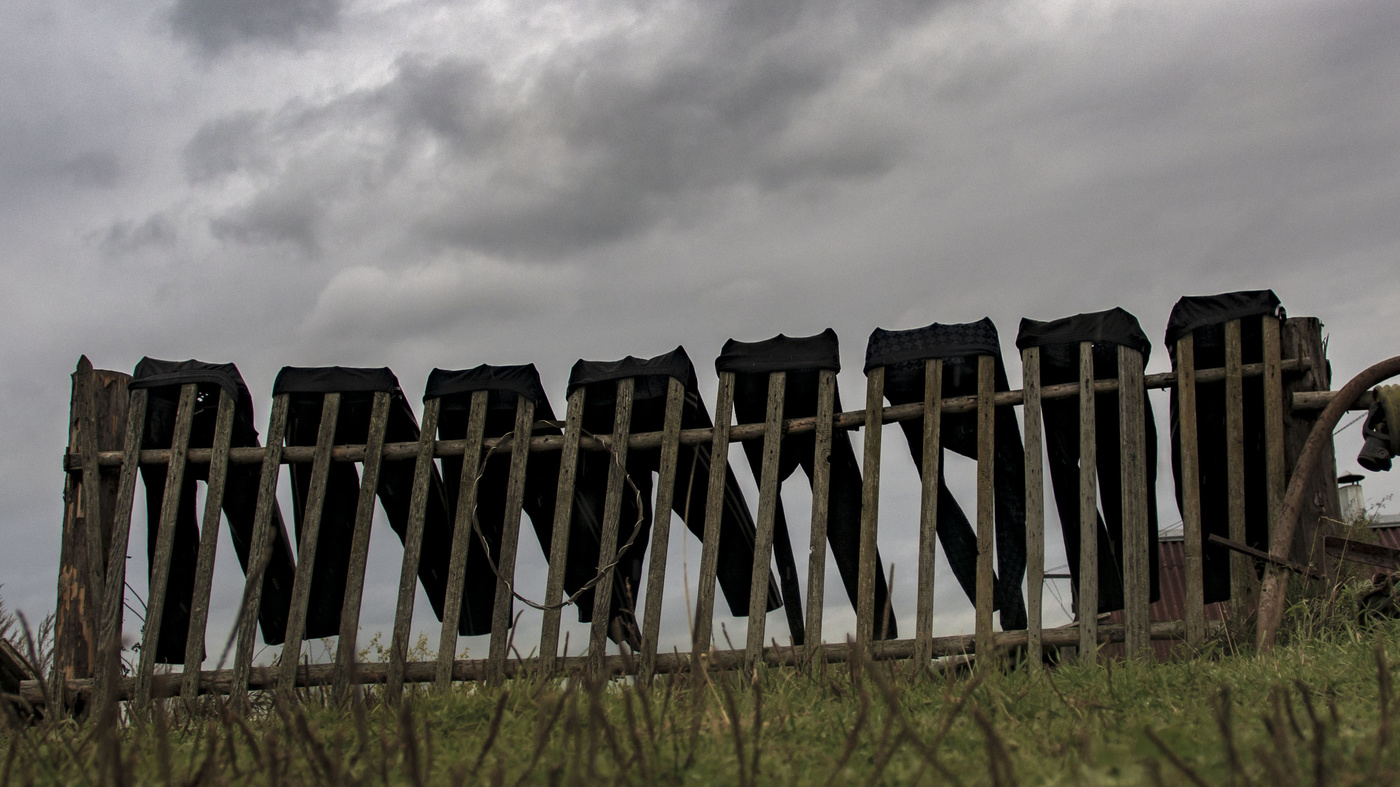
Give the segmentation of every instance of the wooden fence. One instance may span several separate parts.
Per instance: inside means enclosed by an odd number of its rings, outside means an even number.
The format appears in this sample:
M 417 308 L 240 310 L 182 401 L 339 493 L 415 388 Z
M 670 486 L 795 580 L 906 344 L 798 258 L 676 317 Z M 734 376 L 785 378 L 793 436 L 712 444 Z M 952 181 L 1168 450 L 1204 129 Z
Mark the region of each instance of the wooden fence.
M 1175 638 L 1200 647 L 1207 635 L 1202 603 L 1201 535 L 1194 398 L 1199 384 L 1224 380 L 1227 392 L 1231 539 L 1244 542 L 1242 380 L 1263 377 L 1269 515 L 1275 520 L 1297 450 L 1330 395 L 1317 320 L 1264 318 L 1262 363 L 1243 364 L 1238 320 L 1228 325 L 1225 367 L 1196 369 L 1190 334 L 1177 343 L 1175 373 L 1145 375 L 1140 353 L 1120 346 L 1117 379 L 1095 379 L 1091 343 L 1081 344 L 1079 382 L 1041 386 L 1039 348 L 1022 352 L 1023 389 L 996 392 L 990 356 L 979 360 L 976 395 L 943 399 L 943 360 L 927 361 L 924 402 L 885 407 L 883 367 L 870 371 L 863 409 L 834 413 L 835 372 L 821 373 L 816 416 L 782 420 L 784 372 L 771 373 L 766 421 L 733 425 L 734 374 L 720 374 L 714 428 L 681 429 L 682 385 L 671 380 L 663 431 L 631 434 L 632 380 L 617 385 L 615 433 L 592 437 L 581 429 L 585 388 L 570 394 L 562 434 L 531 436 L 533 405 L 521 396 L 512 436 L 491 439 L 483 433 L 486 392 L 473 394 L 467 439 L 436 440 L 439 399 L 425 403 L 419 442 L 385 442 L 388 394 L 376 393 L 368 441 L 362 445 L 332 445 L 338 394 L 325 395 L 323 424 L 315 446 L 285 445 L 288 395 L 274 396 L 264 447 L 232 447 L 233 397 L 221 392 L 213 448 L 189 447 L 196 385 L 182 387 L 171 448 L 142 450 L 148 390 L 126 388 L 126 375 L 93 369 L 84 357 L 74 375 L 55 665 L 46 698 L 37 680 L 23 684 L 23 697 L 61 707 L 94 700 L 131 700 L 142 706 L 159 697 L 220 693 L 242 698 L 251 690 L 382 683 L 392 699 L 408 684 L 476 680 L 499 681 L 524 672 L 651 675 L 697 669 L 844 661 L 856 648 L 878 659 L 931 657 L 1024 648 L 1027 663 L 1039 666 L 1046 646 L 1077 646 L 1079 658 L 1092 662 L 1102 642 L 1122 641 L 1129 657 L 1147 656 L 1152 638 Z M 563 559 L 549 565 L 542 635 L 531 659 L 509 652 L 510 612 L 528 452 L 561 452 L 552 554 L 566 554 L 575 470 L 580 452 L 613 451 L 601 540 L 604 570 L 618 547 L 627 451 L 660 448 L 661 460 L 638 650 L 606 655 L 611 570 L 600 571 L 587 651 L 582 656 L 559 656 Z M 1120 391 L 1123 496 L 1125 624 L 1101 625 L 1094 614 L 1081 615 L 1077 625 L 1046 630 L 1042 624 L 1045 536 L 1042 402 L 1077 398 L 1080 416 L 1082 521 L 1062 525 L 1080 528 L 1079 610 L 1097 610 L 1095 393 Z M 294 657 L 266 667 L 254 665 L 256 617 L 282 467 L 309 462 L 313 479 L 304 517 L 284 653 L 299 654 L 328 468 L 339 462 L 360 463 L 362 477 L 339 640 L 333 663 L 306 665 Z M 444 614 L 437 659 L 407 661 L 428 481 L 437 457 L 464 456 L 445 610 L 460 608 L 479 462 L 487 451 L 510 455 L 505 526 L 499 553 L 494 622 L 486 659 L 456 659 L 456 614 Z M 924 456 L 918 537 L 916 625 L 913 638 L 881 641 L 874 634 L 882 431 L 869 425 L 921 420 Z M 942 414 L 977 414 L 976 590 L 974 635 L 934 636 L 933 578 Z M 1175 387 L 1179 396 L 1186 597 L 1182 622 L 1149 623 L 1146 447 L 1143 390 Z M 778 487 L 778 444 L 783 435 L 814 432 L 816 451 L 806 596 L 806 643 L 795 647 L 765 646 L 766 598 Z M 719 529 L 730 443 L 763 441 L 750 612 L 742 650 L 712 648 Z M 997 409 L 1019 407 L 1024 438 L 1028 579 L 1027 630 L 996 632 L 993 626 L 993 416 Z M 860 563 L 854 638 L 842 644 L 821 642 L 827 539 L 827 462 L 833 433 L 865 428 Z M 377 479 L 383 462 L 411 460 L 416 467 L 388 662 L 356 664 L 356 637 Z M 222 495 L 230 465 L 261 465 L 254 544 L 229 670 L 202 670 Z M 153 653 L 170 566 L 176 504 L 186 467 L 209 466 L 190 629 L 183 671 L 157 674 Z M 662 610 L 677 456 L 683 446 L 709 445 L 712 453 L 698 581 L 691 610 Z M 134 674 L 124 675 L 119 660 L 133 502 L 139 466 L 169 466 L 148 594 L 147 621 Z M 1335 507 L 1334 465 L 1329 456 L 1315 479 L 1323 505 L 1306 516 L 1292 557 L 1309 563 L 1315 531 Z M 694 634 L 689 653 L 657 653 L 662 614 L 693 616 Z M 1257 590 L 1251 558 L 1238 554 L 1231 598 L 1248 600 Z

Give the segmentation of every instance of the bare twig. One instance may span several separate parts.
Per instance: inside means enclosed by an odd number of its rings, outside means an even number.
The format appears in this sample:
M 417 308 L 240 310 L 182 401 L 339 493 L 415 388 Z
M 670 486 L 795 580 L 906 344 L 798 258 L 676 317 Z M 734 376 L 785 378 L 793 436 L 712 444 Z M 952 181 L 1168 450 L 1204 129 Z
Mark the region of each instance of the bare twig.
M 1158 748 L 1177 770 L 1197 787 L 1211 787 L 1196 772 L 1149 727 L 1145 727 L 1144 732 L 1147 738 Z

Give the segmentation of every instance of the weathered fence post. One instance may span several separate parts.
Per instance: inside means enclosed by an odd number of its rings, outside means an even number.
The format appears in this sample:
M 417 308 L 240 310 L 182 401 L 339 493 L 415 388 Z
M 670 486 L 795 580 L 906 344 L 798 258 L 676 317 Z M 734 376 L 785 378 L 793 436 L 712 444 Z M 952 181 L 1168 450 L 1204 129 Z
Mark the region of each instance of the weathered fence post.
M 1098 597 L 1097 456 L 1096 428 L 1095 375 L 1092 342 L 1081 342 L 1079 373 L 1079 414 L 1080 522 L 1076 524 L 1080 529 L 1079 583 L 1076 607 L 1080 635 L 1078 647 L 1081 664 L 1094 665 L 1098 658 L 1098 631 L 1097 627 Z M 1062 523 L 1062 527 L 1074 527 L 1076 523 Z
M 1308 360 L 1309 368 L 1295 376 L 1285 377 L 1283 414 L 1285 483 L 1292 476 L 1308 436 L 1322 410 L 1293 410 L 1289 405 L 1294 393 L 1309 391 L 1327 391 L 1331 389 L 1330 369 L 1326 357 L 1322 334 L 1322 322 L 1313 316 L 1285 319 L 1281 334 L 1283 360 Z M 1319 566 L 1323 563 L 1323 536 L 1339 534 L 1340 509 L 1334 446 L 1329 442 L 1323 447 L 1323 454 L 1309 482 L 1292 545 L 1292 557 L 1299 562 Z
M 830 485 L 830 468 L 836 382 L 836 372 L 822 369 L 818 374 L 818 391 L 814 446 L 814 470 L 811 480 L 812 495 L 806 618 L 804 632 L 806 636 L 804 658 L 807 665 L 824 664 L 824 643 L 822 638 Z
M 926 359 L 922 419 L 923 431 L 919 545 L 917 598 L 916 605 L 915 661 L 922 666 L 930 659 L 933 633 L 934 595 L 939 484 L 942 448 L 941 433 L 944 359 Z
M 979 355 L 977 359 L 978 366 L 977 399 L 977 508 L 976 530 L 977 540 L 976 609 L 975 636 L 978 669 L 982 669 L 996 663 L 999 656 L 995 649 L 992 622 L 994 584 L 993 563 L 993 546 L 995 535 L 995 487 L 994 483 L 995 423 L 994 393 L 996 359 L 990 355 Z
M 876 576 L 882 570 L 876 559 L 881 449 L 883 426 L 883 395 L 885 380 L 885 368 L 881 366 L 868 371 L 864 434 L 863 477 L 859 556 L 856 644 L 862 651 L 859 658 L 868 659 L 871 655 L 870 648 L 875 629 L 875 618 L 878 613 L 883 619 L 884 610 L 877 610 L 875 602 Z
M 1023 374 L 1023 403 L 1026 509 L 1028 616 L 1026 663 L 1033 672 L 1042 668 L 1043 642 L 1044 550 L 1045 546 L 1042 429 L 1040 347 L 1027 347 L 1022 352 Z
M 1123 596 L 1125 615 L 1125 653 L 1128 659 L 1144 659 L 1151 657 L 1149 612 L 1150 598 L 1150 577 L 1149 516 L 1145 422 L 1146 393 L 1143 374 L 1143 356 L 1133 348 L 1118 345 L 1119 408 L 1121 449 L 1120 462 L 1122 501 Z
M 1205 643 L 1202 519 L 1200 485 L 1194 334 L 1189 332 L 1179 338 L 1176 346 L 1177 392 L 1180 404 L 1180 445 L 1181 511 L 1183 520 L 1184 584 L 1184 604 L 1183 615 L 1187 646 L 1198 651 Z
M 110 542 L 120 468 L 112 468 L 104 474 L 98 471 L 96 451 L 121 449 L 125 437 L 130 375 L 118 372 L 94 369 L 86 356 L 82 356 L 72 377 L 68 453 L 79 452 L 81 471 L 67 473 L 64 491 L 65 504 L 55 614 L 52 696 L 50 707 L 59 708 L 69 704 L 63 694 L 65 681 L 95 677 L 99 620 L 106 569 L 106 551 Z

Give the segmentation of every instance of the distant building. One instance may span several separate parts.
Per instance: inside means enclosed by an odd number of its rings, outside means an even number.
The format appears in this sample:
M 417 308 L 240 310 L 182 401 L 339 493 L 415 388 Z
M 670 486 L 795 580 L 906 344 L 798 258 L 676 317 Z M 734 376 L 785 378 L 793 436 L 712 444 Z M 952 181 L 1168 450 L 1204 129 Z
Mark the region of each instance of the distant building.
M 1184 616 L 1185 598 L 1184 567 L 1184 541 L 1182 527 L 1179 523 L 1159 531 L 1160 599 L 1150 605 L 1150 620 L 1154 622 L 1182 620 Z M 1379 544 L 1400 550 L 1400 514 L 1383 514 L 1373 519 L 1369 525 Z M 1152 645 L 1158 661 L 1170 660 L 1175 650 L 1184 647 L 1184 643 L 1166 640 L 1153 640 Z M 1206 621 L 1220 621 L 1226 618 L 1225 601 L 1206 605 L 1204 609 Z M 1108 657 L 1121 657 L 1123 653 L 1122 644 L 1111 643 L 1104 646 L 1101 652 Z M 1121 610 L 1108 615 L 1108 622 L 1123 623 L 1126 618 Z

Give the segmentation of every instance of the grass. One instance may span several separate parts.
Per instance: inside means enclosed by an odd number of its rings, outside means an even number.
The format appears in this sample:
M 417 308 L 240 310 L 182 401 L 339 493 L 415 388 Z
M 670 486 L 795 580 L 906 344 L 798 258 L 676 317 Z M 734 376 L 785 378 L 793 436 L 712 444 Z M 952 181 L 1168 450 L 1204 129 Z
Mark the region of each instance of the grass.
M 46 721 L 26 726 L 11 712 L 0 738 L 0 787 L 12 784 L 714 784 L 1138 784 L 1335 785 L 1400 782 L 1391 664 L 1400 658 L 1400 621 L 1360 629 L 1350 618 L 1351 605 L 1333 600 L 1301 602 L 1288 614 L 1288 639 L 1270 656 L 1233 652 L 1217 643 L 1195 660 L 1162 665 L 1115 662 L 1094 669 L 1067 665 L 1037 672 L 1020 669 L 936 672 L 904 663 L 829 665 L 809 673 L 787 670 L 662 677 L 652 686 L 521 679 L 499 688 L 461 683 L 442 695 L 421 690 L 396 709 L 383 703 L 373 688 L 343 707 L 316 691 L 292 699 L 263 696 L 253 713 L 240 718 L 211 697 L 190 705 L 172 701 L 146 721 Z

